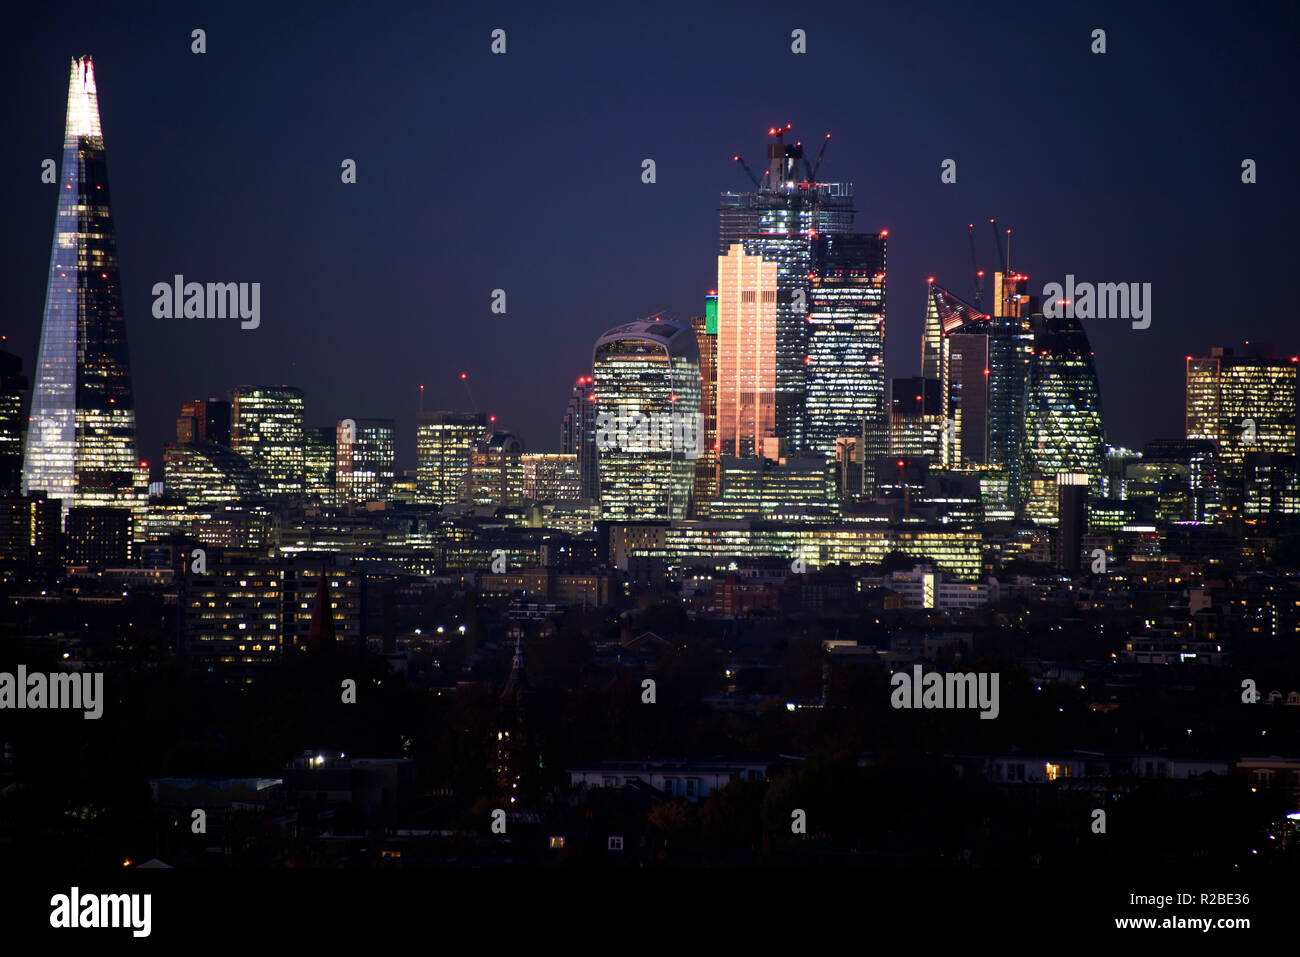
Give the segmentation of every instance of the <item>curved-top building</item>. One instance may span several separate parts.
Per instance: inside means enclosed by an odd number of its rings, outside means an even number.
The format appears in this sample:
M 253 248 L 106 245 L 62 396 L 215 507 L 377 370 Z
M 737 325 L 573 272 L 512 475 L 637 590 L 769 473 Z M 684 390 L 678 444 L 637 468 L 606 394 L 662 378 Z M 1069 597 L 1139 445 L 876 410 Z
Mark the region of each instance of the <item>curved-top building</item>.
M 695 461 L 703 450 L 704 433 L 699 355 L 695 335 L 689 324 L 662 320 L 632 322 L 609 330 L 597 340 L 593 352 L 593 390 L 596 397 L 596 452 L 602 518 L 623 521 L 683 519 L 690 511 Z
M 1041 503 L 1051 514 L 1033 515 L 1034 502 L 1027 503 L 1032 517 L 1048 518 L 1055 515 L 1056 475 L 1067 473 L 1087 475 L 1090 494 L 1098 495 L 1104 466 L 1104 436 L 1101 400 L 1092 351 L 1086 334 L 1076 318 L 1063 316 L 1050 318 L 1033 316 L 1033 351 L 1026 380 L 1022 473 L 1029 482 L 1037 472 L 1045 488 L 1050 488 L 1050 501 Z

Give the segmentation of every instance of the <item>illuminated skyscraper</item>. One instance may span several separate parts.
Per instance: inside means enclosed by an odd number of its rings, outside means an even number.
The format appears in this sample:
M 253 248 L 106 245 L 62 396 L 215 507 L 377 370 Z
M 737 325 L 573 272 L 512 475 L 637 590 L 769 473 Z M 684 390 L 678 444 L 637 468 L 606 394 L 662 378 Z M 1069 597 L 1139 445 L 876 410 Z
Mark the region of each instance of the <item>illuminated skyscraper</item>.
M 325 506 L 338 505 L 337 486 L 337 426 L 318 427 L 308 427 L 304 429 L 304 494 L 307 499 Z
M 597 403 L 597 447 L 602 518 L 617 520 L 681 519 L 690 511 L 696 460 L 703 449 L 703 427 L 699 357 L 695 337 L 688 324 L 665 321 L 642 321 L 615 327 L 597 341 L 592 355 Z
M 49 497 L 62 500 L 65 519 L 72 506 L 111 506 L 143 511 L 145 496 L 136 456 L 136 426 L 115 237 L 93 66 L 89 56 L 71 62 L 62 170 L 41 338 L 22 479 L 22 492 L 45 491 Z
M 805 423 L 805 445 L 808 452 L 832 458 L 839 437 L 860 436 L 865 426 L 867 434 L 867 462 L 888 452 L 886 387 L 884 369 L 886 266 L 886 234 L 833 234 L 813 239 L 808 296 Z
M 0 350 L 0 494 L 11 494 L 20 490 L 22 478 L 23 444 L 26 424 L 22 417 L 24 395 L 29 386 L 28 378 L 22 374 L 22 361 L 20 357 L 7 351 Z
M 592 376 L 580 376 L 574 386 L 562 423 L 561 452 L 575 456 L 580 477 L 580 493 L 577 497 L 595 500 L 599 494 L 595 441 L 595 405 Z
M 523 498 L 524 471 L 522 461 L 523 443 L 515 433 L 504 431 L 491 431 L 483 434 L 473 442 L 470 448 L 469 464 L 459 492 L 459 501 L 476 505 L 505 505 L 517 503 Z
M 1025 429 L 1022 474 L 1026 481 L 1031 473 L 1038 473 L 1046 481 L 1041 514 L 1032 517 L 1051 519 L 1057 508 L 1056 474 L 1067 473 L 1086 474 L 1091 495 L 1100 495 L 1104 456 L 1104 436 L 1100 395 L 1092 353 L 1087 337 L 1077 318 L 1063 317 L 1034 317 L 1034 355 L 1030 361 L 1025 400 Z
M 751 390 L 762 401 L 770 388 L 771 413 L 760 404 L 753 418 L 765 429 L 770 418 L 772 435 L 785 440 L 792 451 L 801 451 L 808 445 L 804 436 L 809 299 L 808 290 L 813 238 L 850 232 L 853 223 L 852 184 L 816 182 L 816 169 L 804 160 L 802 143 L 784 143 L 788 127 L 769 129 L 768 168 L 752 193 L 724 192 L 720 209 L 719 282 L 719 375 L 720 403 L 726 401 L 725 369 L 759 360 L 761 373 Z M 731 322 L 744 319 L 748 301 L 732 302 L 732 296 L 758 296 L 755 328 L 748 330 L 759 337 L 752 347 L 729 328 Z M 775 267 L 774 275 L 756 274 L 726 261 L 737 247 Z M 728 445 L 728 434 L 723 430 L 721 454 L 742 455 L 759 454 L 742 446 Z M 728 353 L 734 348 L 757 349 L 759 354 L 733 361 Z M 722 413 L 719 430 L 731 428 Z
M 336 479 L 337 501 L 339 505 L 388 500 L 392 492 L 395 472 L 395 423 L 390 419 L 348 419 L 339 420 L 336 429 Z
M 988 439 L 989 317 L 931 279 L 928 286 L 927 305 L 927 333 L 923 353 L 923 366 L 933 356 L 937 361 L 937 372 L 943 428 L 939 462 L 946 468 L 967 467 L 986 464 Z
M 704 423 L 703 450 L 695 464 L 695 483 L 693 497 L 696 506 L 713 498 L 718 494 L 719 482 L 718 417 L 718 299 L 715 292 L 706 297 L 705 316 L 692 317 L 691 322 L 700 356 L 701 382 L 701 412 Z
M 942 333 L 942 326 L 934 293 L 934 280 L 930 277 L 925 303 L 921 357 L 921 374 L 923 378 L 939 382 L 941 375 Z
M 1222 467 L 1227 476 L 1241 478 L 1245 456 L 1253 452 L 1294 455 L 1296 450 L 1297 358 L 1277 359 L 1271 346 L 1250 346 L 1245 355 L 1235 355 L 1232 348 L 1213 348 L 1209 357 L 1187 357 L 1186 388 L 1186 439 L 1209 439 L 1217 443 Z
M 571 453 L 523 453 L 521 457 L 522 479 L 522 497 L 529 500 L 551 502 L 583 499 L 577 456 Z
M 168 494 L 183 498 L 188 505 L 202 508 L 214 505 L 256 501 L 262 498 L 261 486 L 245 458 L 226 447 L 208 443 L 167 445 L 164 451 L 164 485 Z
M 719 258 L 718 335 L 718 438 L 721 455 L 747 456 L 761 454 L 764 438 L 776 436 L 776 348 L 778 264 L 747 252 L 737 244 Z
M 232 415 L 232 448 L 247 459 L 258 478 L 266 495 L 273 498 L 302 496 L 305 489 L 305 464 L 304 403 L 302 390 L 287 386 L 240 386 L 233 392 Z
M 923 377 L 910 377 L 891 379 L 890 436 L 889 455 L 911 458 L 924 456 L 936 463 L 941 461 L 944 436 L 940 382 Z M 869 469 L 873 460 L 867 459 Z
M 1018 274 L 1007 277 L 1000 271 L 994 274 L 994 310 L 989 331 L 989 368 L 987 461 L 1006 473 L 1009 506 L 1020 499 L 1020 472 L 1025 418 L 1025 389 L 1033 347 L 1033 332 L 1028 319 L 1035 306 L 1026 292 L 1028 277 Z
M 417 498 L 420 503 L 440 506 L 458 502 L 461 487 L 469 468 L 473 444 L 488 430 L 486 414 L 448 411 L 421 412 L 417 428 Z

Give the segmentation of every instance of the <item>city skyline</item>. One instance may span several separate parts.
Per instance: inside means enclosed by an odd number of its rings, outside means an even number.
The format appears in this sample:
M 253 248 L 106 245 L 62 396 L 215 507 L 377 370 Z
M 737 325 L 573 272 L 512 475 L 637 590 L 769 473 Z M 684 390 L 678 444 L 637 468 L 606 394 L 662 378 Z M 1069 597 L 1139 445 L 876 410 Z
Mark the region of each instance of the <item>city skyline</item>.
M 1246 74 L 1204 78 L 1204 115 L 1245 130 L 1261 171 L 1257 185 L 1240 183 L 1240 157 L 1171 151 L 1169 164 L 1112 162 L 1108 142 L 1136 137 L 1146 157 L 1162 155 L 1155 141 L 1173 134 L 1140 125 L 1155 103 L 1137 109 L 1121 91 L 1133 85 L 1169 94 L 1156 77 L 1177 50 L 1146 13 L 1129 13 L 1124 21 L 1143 38 L 1141 63 L 1119 48 L 1106 54 L 1125 76 L 1096 73 L 1108 114 L 1082 114 L 1087 128 L 1106 133 L 1100 150 L 1081 140 L 1040 167 L 1017 155 L 1039 139 L 1030 133 L 983 142 L 978 166 L 960 144 L 989 134 L 996 81 L 953 91 L 917 72 L 909 13 L 897 12 L 902 40 L 871 72 L 914 87 L 950 122 L 951 135 L 918 134 L 915 121 L 892 108 L 868 127 L 833 82 L 854 71 L 843 44 L 828 31 L 820 64 L 830 96 L 814 110 L 780 96 L 718 113 L 716 97 L 658 127 L 586 92 L 594 157 L 582 142 L 558 152 L 546 146 L 570 141 L 562 125 L 539 122 L 556 110 L 501 101 L 502 81 L 550 62 L 553 53 L 520 43 L 504 58 L 478 57 L 471 39 L 492 26 L 458 14 L 434 37 L 435 63 L 475 81 L 468 103 L 440 105 L 443 150 L 427 150 L 439 182 L 455 180 L 461 147 L 475 160 L 475 214 L 459 211 L 466 199 L 440 191 L 445 211 L 421 204 L 420 223 L 456 222 L 455 238 L 434 229 L 410 237 L 402 219 L 401 185 L 375 125 L 402 105 L 391 96 L 394 65 L 372 64 L 354 92 L 326 85 L 333 131 L 324 137 L 323 112 L 306 109 L 308 135 L 293 145 L 254 110 L 246 125 L 231 108 L 244 83 L 267 81 L 264 64 L 244 78 L 224 59 L 234 25 L 215 20 L 208 34 L 228 38 L 199 58 L 181 42 L 165 62 L 182 88 L 190 67 L 208 64 L 188 88 L 163 93 L 127 56 L 132 44 L 162 42 L 155 23 L 136 36 L 92 28 L 102 15 L 91 10 L 81 39 L 36 28 L 17 65 L 29 76 L 50 80 L 23 86 L 19 128 L 28 155 L 51 153 L 50 91 L 71 41 L 94 53 L 113 81 L 101 102 L 112 134 L 117 205 L 126 204 L 123 285 L 139 395 L 140 456 L 155 463 L 181 400 L 223 393 L 243 381 L 302 387 L 312 425 L 358 414 L 396 419 L 399 468 L 413 467 L 419 384 L 425 385 L 424 408 L 464 409 L 460 372 L 467 370 L 486 408 L 538 450 L 556 450 L 554 423 L 599 331 L 659 310 L 685 323 L 714 284 L 716 195 L 748 187 L 734 154 L 761 168 L 762 131 L 781 118 L 810 145 L 832 131 L 821 177 L 855 182 L 858 230 L 890 230 L 892 287 L 885 350 L 889 377 L 913 375 L 928 275 L 964 295 L 971 272 L 964 228 L 993 216 L 1013 229 L 1012 266 L 1029 273 L 1035 290 L 1070 273 L 1086 278 L 1152 281 L 1155 301 L 1153 327 L 1140 333 L 1110 319 L 1086 322 L 1108 406 L 1132 412 L 1108 426 L 1107 441 L 1131 447 L 1179 433 L 1181 357 L 1225 343 L 1213 331 L 1239 299 L 1225 289 L 1295 282 L 1284 265 L 1295 244 L 1277 212 L 1291 204 L 1295 187 L 1271 172 L 1295 135 L 1285 124 L 1255 123 L 1270 113 L 1272 88 Z M 150 314 L 150 287 L 179 273 L 200 281 L 262 282 L 264 322 L 254 331 L 211 320 L 156 320 Z M 33 234 L 48 230 L 49 189 L 34 179 L 16 199 L 17 223 L 6 260 L 29 276 Z M 11 348 L 34 365 L 38 291 L 20 281 L 15 315 L 6 327 Z M 160 166 L 164 143 L 152 137 L 153 116 L 177 113 L 177 141 L 207 145 Z M 318 224 L 337 239 L 294 242 L 269 217 L 274 210 Z M 423 298 L 395 276 L 416 276 L 403 249 L 425 249 L 437 295 Z M 332 21 L 311 33 L 301 55 L 327 61 L 342 24 Z M 991 41 L 989 23 L 955 9 L 945 30 L 970 32 L 972 46 Z M 1243 326 L 1259 341 L 1285 342 L 1283 324 L 1264 310 Z M 1225 44 L 1276 43 L 1263 22 L 1217 39 Z M 656 79 L 655 110 L 664 110 L 692 77 Z M 549 42 L 601 49 L 593 27 L 572 27 Z M 369 82 L 391 91 L 368 121 L 356 110 Z M 1039 11 L 1025 25 L 1043 36 L 1065 28 L 1064 15 Z M 1025 83 L 1023 116 L 1043 116 L 1052 97 Z M 536 221 L 555 234 L 533 252 L 503 237 L 532 233 Z M 664 27 L 687 56 L 700 50 L 693 33 Z M 740 63 L 740 54 L 710 49 L 710 72 Z M 339 183 L 339 162 L 357 152 L 356 186 Z M 958 161 L 957 184 L 941 184 L 939 162 L 950 155 Z M 561 250 L 586 265 L 576 277 L 556 270 Z M 555 97 L 574 91 L 577 77 L 566 68 L 556 77 Z M 550 195 L 529 188 L 527 167 L 556 186 Z M 640 183 L 642 158 L 657 159 L 657 183 Z M 504 318 L 489 311 L 496 287 L 510 296 Z M 386 236 L 383 256 L 348 237 Z M 988 237 L 977 245 L 989 276 L 996 264 Z M 302 84 L 278 74 L 274 85 L 292 97 Z M 512 130 L 507 141 L 494 140 L 492 115 Z M 193 105 L 178 114 L 169 102 L 184 91 Z M 1093 69 L 1085 43 L 1079 45 L 1077 68 Z M 269 262 L 284 262 L 282 278 L 262 274 Z M 1116 213 L 1102 214 L 1101 195 L 1116 197 Z M 391 356 L 379 333 L 404 346 Z M 1162 117 L 1185 116 L 1181 98 Z M 471 263 L 456 248 L 483 253 Z M 354 277 L 342 287 L 329 274 Z M 141 191 L 156 181 L 159 197 Z
M 476 930 L 476 881 L 538 941 L 569 940 L 625 913 L 629 877 L 700 909 L 689 939 L 730 913 L 793 927 L 777 874 L 794 875 L 830 930 L 851 913 L 816 883 L 850 888 L 898 926 L 943 909 L 965 942 L 1149 929 L 1284 929 L 1300 857 L 1300 336 L 1281 306 L 1300 297 L 1289 96 L 1300 8 L 1160 11 L 1105 1 L 1085 8 L 743 4 L 443 10 L 401 0 L 374 8 L 112 8 L 76 0 L 14 14 L 9 140 L 0 160 L 10 216 L 0 247 L 11 301 L 0 335 L 0 857 L 27 876 L 0 917 L 19 937 L 86 927 L 190 942 L 207 917 L 243 941 L 292 920 L 332 941 L 440 900 L 446 928 Z M 739 905 L 682 882 L 723 872 Z M 592 906 L 559 922 L 574 894 Z

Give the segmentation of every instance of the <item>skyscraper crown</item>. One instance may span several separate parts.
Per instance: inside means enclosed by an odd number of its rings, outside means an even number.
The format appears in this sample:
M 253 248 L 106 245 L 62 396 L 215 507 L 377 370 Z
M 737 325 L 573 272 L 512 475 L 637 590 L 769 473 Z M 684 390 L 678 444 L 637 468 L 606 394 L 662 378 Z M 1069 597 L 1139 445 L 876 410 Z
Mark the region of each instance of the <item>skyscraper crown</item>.
M 98 108 L 93 62 L 89 56 L 72 59 L 69 86 L 65 145 L 73 143 L 80 137 L 86 136 L 94 138 L 96 146 L 102 146 L 102 133 Z

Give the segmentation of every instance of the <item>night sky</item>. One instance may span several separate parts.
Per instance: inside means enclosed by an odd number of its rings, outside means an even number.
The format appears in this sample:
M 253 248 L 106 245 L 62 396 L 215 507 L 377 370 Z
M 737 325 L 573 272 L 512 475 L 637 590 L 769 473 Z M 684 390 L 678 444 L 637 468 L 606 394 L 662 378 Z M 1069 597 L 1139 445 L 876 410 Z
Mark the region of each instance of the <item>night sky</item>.
M 558 449 L 560 418 L 574 378 L 590 370 L 591 344 L 608 327 L 658 312 L 685 319 L 716 283 L 717 194 L 748 185 L 732 154 L 762 170 L 767 127 L 788 122 L 807 145 L 834 133 L 819 178 L 854 181 L 860 230 L 890 230 L 886 374 L 918 374 L 925 276 L 966 295 L 971 272 L 966 223 L 976 221 L 982 269 L 996 268 L 988 217 L 1013 228 L 1012 267 L 1029 273 L 1035 294 L 1049 281 L 1152 282 L 1152 328 L 1136 332 L 1125 320 L 1085 320 L 1098 362 L 1108 442 L 1130 445 L 1182 434 L 1184 355 L 1249 338 L 1300 352 L 1293 314 L 1299 300 L 1295 95 L 1296 5 L 1183 5 L 1136 12 L 1129 3 L 1049 4 L 611 4 L 579 9 L 527 2 L 467 12 L 438 5 L 297 5 L 282 14 L 255 5 L 35 4 L 5 26 L 6 148 L 0 152 L 0 189 L 7 220 L 0 249 L 8 298 L 0 328 L 30 374 L 36 361 L 58 187 L 40 182 L 40 161 L 61 156 L 70 57 L 94 57 L 118 240 L 142 457 L 156 462 L 184 398 L 222 394 L 237 384 L 293 383 L 306 390 L 309 426 L 346 416 L 397 418 L 399 467 L 413 466 L 418 384 L 426 384 L 425 408 L 468 408 L 459 373 L 467 370 L 478 406 L 523 435 L 528 450 Z M 151 286 L 179 272 L 189 281 L 261 282 L 261 328 L 243 332 L 235 320 L 153 319 Z M 507 55 L 490 54 L 491 30 L 507 30 Z M 507 290 L 507 316 L 491 314 L 492 289 Z M 343 159 L 358 161 L 358 184 L 340 183 Z M 192 29 L 207 30 L 207 54 L 190 53 Z M 1090 53 L 1092 29 L 1107 30 L 1107 54 Z M 940 183 L 940 162 L 957 160 L 957 184 Z M 792 29 L 807 31 L 808 54 L 790 52 Z M 1242 185 L 1241 161 L 1257 160 L 1258 183 Z M 657 161 L 657 184 L 641 183 L 642 159 Z

